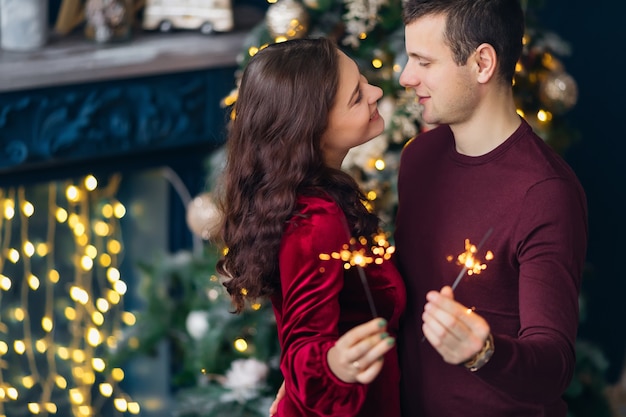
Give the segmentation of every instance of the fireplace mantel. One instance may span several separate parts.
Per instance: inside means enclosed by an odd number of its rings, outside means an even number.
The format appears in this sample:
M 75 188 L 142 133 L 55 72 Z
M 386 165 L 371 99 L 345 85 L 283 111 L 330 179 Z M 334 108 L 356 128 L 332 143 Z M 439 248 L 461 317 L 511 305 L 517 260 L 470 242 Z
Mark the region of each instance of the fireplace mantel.
M 210 149 L 223 142 L 226 111 L 219 103 L 234 87 L 234 72 L 237 67 L 237 57 L 242 51 L 245 33 L 236 32 L 207 36 L 194 32 L 164 33 L 139 33 L 130 42 L 101 46 L 91 43 L 81 37 L 52 40 L 43 50 L 28 52 L 0 51 L 0 183 L 11 183 L 50 178 L 50 174 L 61 178 L 76 171 L 106 169 L 145 166 L 155 165 L 168 158 Z

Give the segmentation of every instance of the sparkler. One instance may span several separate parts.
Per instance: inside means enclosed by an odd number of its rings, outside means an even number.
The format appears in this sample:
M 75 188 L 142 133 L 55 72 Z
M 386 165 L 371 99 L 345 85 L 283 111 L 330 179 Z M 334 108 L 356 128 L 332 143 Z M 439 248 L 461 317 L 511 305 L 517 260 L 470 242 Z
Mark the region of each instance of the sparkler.
M 463 267 L 459 273 L 451 287 L 453 292 L 460 282 L 461 278 L 467 273 L 469 275 L 478 274 L 486 268 L 486 264 L 482 264 L 475 256 L 482 247 L 493 231 L 493 228 L 489 228 L 484 236 L 477 246 L 471 244 L 469 239 L 465 239 L 465 252 L 461 253 L 457 258 L 459 263 L 463 265 Z M 490 250 L 485 255 L 485 260 L 489 260 L 493 259 L 493 254 Z M 447 259 L 450 261 L 454 258 L 450 255 Z M 426 340 L 426 336 L 423 336 L 421 341 L 423 342 Z M 473 312 L 474 308 L 469 309 Z
M 372 294 L 368 284 L 365 272 L 364 267 L 372 263 L 380 265 L 385 261 L 390 259 L 396 248 L 389 244 L 384 233 L 379 233 L 374 236 L 372 240 L 374 244 L 371 248 L 371 256 L 366 253 L 365 246 L 368 242 L 367 238 L 361 237 L 358 240 L 362 247 L 357 250 L 352 249 L 357 244 L 357 239 L 351 238 L 349 244 L 344 244 L 339 252 L 333 252 L 330 254 L 320 254 L 319 257 L 322 260 L 338 259 L 344 261 L 344 270 L 356 266 L 363 286 L 372 316 L 376 317 L 378 316 Z
M 458 285 L 462 277 L 467 273 L 470 275 L 479 273 L 486 268 L 486 264 L 481 264 L 480 261 L 476 260 L 475 255 L 480 250 L 493 231 L 493 228 L 489 228 L 484 236 L 477 246 L 471 244 L 467 238 L 465 241 L 465 252 L 459 255 L 457 259 L 463 266 L 462 270 L 459 273 L 451 287 L 453 292 Z M 485 260 L 489 260 L 493 259 L 493 253 L 489 250 L 485 256 Z M 447 259 L 451 260 L 451 256 Z

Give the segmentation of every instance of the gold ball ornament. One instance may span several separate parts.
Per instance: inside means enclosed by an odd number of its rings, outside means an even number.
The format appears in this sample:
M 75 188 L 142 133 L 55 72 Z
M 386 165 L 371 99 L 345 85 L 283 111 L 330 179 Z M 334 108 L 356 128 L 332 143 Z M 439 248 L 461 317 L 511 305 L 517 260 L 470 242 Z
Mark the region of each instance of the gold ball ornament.
M 220 213 L 212 198 L 211 194 L 207 192 L 197 196 L 188 204 L 186 214 L 186 221 L 189 228 L 194 234 L 205 240 L 207 240 L 215 236 L 218 231 L 220 224 Z
M 304 37 L 308 33 L 309 16 L 305 7 L 298 0 L 281 0 L 269 6 L 266 13 L 266 25 L 271 36 L 277 41 L 300 38 Z
M 548 107 L 554 113 L 561 114 L 569 110 L 576 104 L 578 97 L 578 89 L 577 84 L 573 77 L 564 71 L 558 71 L 549 73 L 540 85 L 539 97 L 542 103 Z

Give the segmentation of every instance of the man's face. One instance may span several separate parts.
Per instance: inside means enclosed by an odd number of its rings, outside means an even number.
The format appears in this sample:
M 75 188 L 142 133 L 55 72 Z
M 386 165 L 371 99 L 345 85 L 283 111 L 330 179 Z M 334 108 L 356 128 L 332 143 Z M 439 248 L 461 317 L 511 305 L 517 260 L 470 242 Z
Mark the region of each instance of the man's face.
M 405 27 L 405 38 L 408 61 L 400 77 L 400 84 L 415 91 L 419 103 L 423 106 L 422 119 L 429 124 L 449 124 L 462 123 L 469 118 L 477 104 L 478 96 L 477 85 L 473 69 L 467 64 L 460 66 L 454 62 L 451 49 L 444 40 L 445 15 L 427 15 L 416 20 Z M 468 61 L 472 63 L 472 55 Z

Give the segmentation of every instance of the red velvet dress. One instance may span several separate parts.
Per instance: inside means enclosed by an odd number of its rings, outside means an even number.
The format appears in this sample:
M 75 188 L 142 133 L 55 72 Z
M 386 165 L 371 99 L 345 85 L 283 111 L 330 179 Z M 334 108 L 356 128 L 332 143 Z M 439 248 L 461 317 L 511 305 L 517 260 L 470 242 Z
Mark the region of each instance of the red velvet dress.
M 370 320 L 372 316 L 363 287 L 356 268 L 345 270 L 341 260 L 320 260 L 319 254 L 337 252 L 349 239 L 345 216 L 337 204 L 331 198 L 302 197 L 298 200 L 301 216 L 294 216 L 286 227 L 279 254 L 279 265 L 282 290 L 272 297 L 282 352 L 280 366 L 285 382 L 286 395 L 278 406 L 277 417 L 332 416 L 336 417 L 353 416 L 399 417 L 399 370 L 397 352 L 395 348 L 386 354 L 383 369 L 375 381 L 368 385 L 342 382 L 329 369 L 326 358 L 328 351 L 342 334 L 355 326 Z M 378 314 L 388 320 L 388 333 L 396 337 L 400 317 L 405 305 L 405 287 L 392 261 L 386 261 L 381 265 L 369 264 L 365 269 Z

